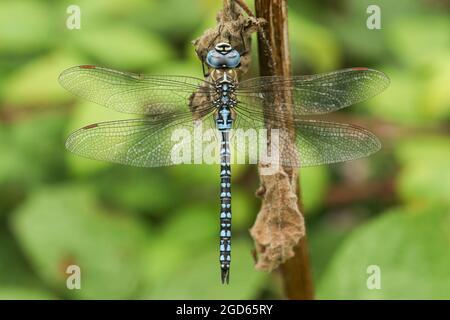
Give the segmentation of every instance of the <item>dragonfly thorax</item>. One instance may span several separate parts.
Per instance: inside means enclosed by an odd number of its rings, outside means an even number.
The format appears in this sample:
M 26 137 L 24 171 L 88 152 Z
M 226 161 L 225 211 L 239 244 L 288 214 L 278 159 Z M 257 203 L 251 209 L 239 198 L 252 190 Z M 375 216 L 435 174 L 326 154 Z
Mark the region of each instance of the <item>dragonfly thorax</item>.
M 235 95 L 235 88 L 236 84 L 237 76 L 236 72 L 232 69 L 226 70 L 218 69 L 214 69 L 211 74 L 211 78 L 214 82 L 216 90 L 216 95 L 213 104 L 217 108 L 216 117 L 216 123 L 217 129 L 223 131 L 230 130 L 232 126 L 233 120 L 233 113 L 232 108 L 234 108 L 237 103 Z
M 211 73 L 210 74 L 211 80 L 217 85 L 218 82 L 225 80 L 225 81 L 229 81 L 235 84 L 238 82 L 238 77 L 237 73 L 235 69 L 213 69 Z

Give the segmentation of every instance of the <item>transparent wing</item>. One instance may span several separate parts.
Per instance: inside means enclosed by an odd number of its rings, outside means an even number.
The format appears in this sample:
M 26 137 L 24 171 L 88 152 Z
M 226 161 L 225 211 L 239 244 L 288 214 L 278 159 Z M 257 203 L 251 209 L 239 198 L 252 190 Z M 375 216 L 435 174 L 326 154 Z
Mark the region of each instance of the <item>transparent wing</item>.
M 69 136 L 66 142 L 66 148 L 76 154 L 87 158 L 141 167 L 156 167 L 180 164 L 198 163 L 202 158 L 203 154 L 198 152 L 193 148 L 198 148 L 199 143 L 204 147 L 217 148 L 217 142 L 215 136 L 205 143 L 203 134 L 214 127 L 212 116 L 207 116 L 202 120 L 194 120 L 188 112 L 182 115 L 177 114 L 161 117 L 154 117 L 146 119 L 137 119 L 107 122 L 90 125 L 76 131 Z
M 292 123 L 295 134 L 295 142 L 293 147 L 280 147 L 283 146 L 292 146 L 289 139 L 289 130 L 285 127 L 276 128 L 279 132 L 278 136 L 279 138 L 280 152 L 278 161 L 285 166 L 296 167 L 302 167 L 320 165 L 341 162 L 360 158 L 368 156 L 379 150 L 381 146 L 380 142 L 376 136 L 370 132 L 360 127 L 353 125 L 311 120 L 303 120 L 296 118 Z M 264 129 L 264 123 L 262 119 L 252 114 L 247 113 L 240 110 L 235 123 L 235 128 L 244 130 L 242 131 Z M 255 151 L 255 145 L 235 145 L 235 148 L 238 153 L 249 153 Z
M 322 114 L 329 113 L 368 99 L 378 94 L 387 88 L 390 82 L 389 78 L 382 72 L 365 68 L 352 68 L 329 73 L 307 76 L 296 76 L 287 78 L 274 76 L 255 78 L 241 82 L 237 91 L 238 101 L 238 108 L 243 108 L 250 112 L 260 114 L 264 112 L 267 117 L 283 117 L 283 110 L 293 110 L 295 116 Z M 278 103 L 279 111 L 275 114 L 273 106 L 277 93 L 287 92 L 292 95 L 293 105 L 289 103 Z
M 366 157 L 378 151 L 381 147 L 381 143 L 375 135 L 363 128 L 352 125 L 310 120 L 300 120 L 295 122 L 296 128 L 296 145 L 299 152 L 301 166 L 311 166 L 341 162 Z
M 59 77 L 60 84 L 69 91 L 78 96 L 120 112 L 136 114 L 153 115 L 186 111 L 193 103 L 193 93 L 196 92 L 195 104 L 197 109 L 202 107 L 207 108 L 211 105 L 210 96 L 214 91 L 209 83 L 201 79 L 181 76 L 149 76 L 122 72 L 100 67 L 90 66 L 77 66 L 65 70 Z

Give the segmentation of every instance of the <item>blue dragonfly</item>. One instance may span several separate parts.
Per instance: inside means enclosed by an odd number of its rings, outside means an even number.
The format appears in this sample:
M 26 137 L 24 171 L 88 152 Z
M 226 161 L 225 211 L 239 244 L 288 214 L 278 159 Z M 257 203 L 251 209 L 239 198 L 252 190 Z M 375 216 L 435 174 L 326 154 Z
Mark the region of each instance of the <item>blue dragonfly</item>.
M 318 75 L 283 77 L 274 76 L 260 77 L 239 81 L 240 53 L 227 43 L 219 43 L 207 54 L 206 61 L 209 73 L 205 79 L 182 76 L 152 76 L 121 72 L 105 68 L 88 65 L 73 67 L 66 70 L 59 77 L 60 84 L 75 95 L 120 112 L 143 115 L 143 118 L 90 124 L 72 133 L 66 141 L 66 148 L 76 154 L 88 158 L 141 167 L 159 167 L 180 164 L 173 156 L 173 149 L 183 147 L 192 148 L 192 138 L 174 142 L 173 133 L 176 129 L 194 136 L 194 132 L 202 123 L 202 130 L 211 129 L 217 133 L 216 140 L 219 151 L 220 177 L 220 248 L 219 259 L 222 283 L 229 283 L 231 256 L 231 177 L 232 129 L 262 129 L 267 128 L 293 132 L 289 138 L 287 134 L 281 134 L 281 142 L 295 147 L 282 149 L 278 156 L 279 163 L 288 167 L 301 167 L 335 163 L 365 157 L 379 150 L 380 143 L 376 136 L 362 128 L 352 125 L 305 119 L 305 116 L 329 113 L 373 97 L 388 87 L 390 79 L 382 72 L 365 68 L 352 68 Z M 275 112 L 275 103 L 280 92 L 289 93 L 291 100 L 278 104 Z M 250 152 L 240 148 L 237 152 Z

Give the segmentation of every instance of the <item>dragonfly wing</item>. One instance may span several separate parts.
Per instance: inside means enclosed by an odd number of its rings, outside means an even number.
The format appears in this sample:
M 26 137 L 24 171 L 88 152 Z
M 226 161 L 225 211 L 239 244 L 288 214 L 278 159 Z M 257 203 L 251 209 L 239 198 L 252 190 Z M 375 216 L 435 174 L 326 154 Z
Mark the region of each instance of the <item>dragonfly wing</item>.
M 281 150 L 273 161 L 289 167 L 303 167 L 335 163 L 356 159 L 368 156 L 378 151 L 381 147 L 381 143 L 375 135 L 363 128 L 353 125 L 311 120 L 304 120 L 296 119 L 291 123 L 296 127 L 289 131 L 285 126 L 277 128 L 277 135 L 272 131 L 271 136 L 278 140 L 272 142 L 276 150 Z M 248 132 L 248 130 L 254 130 L 258 131 L 265 128 L 264 121 L 260 118 L 253 115 L 242 113 L 241 109 L 235 123 L 235 128 Z M 243 153 L 247 156 L 250 152 L 259 152 L 261 140 L 258 140 L 257 144 L 238 144 L 235 148 L 238 153 Z M 246 137 L 252 136 L 247 132 Z M 289 142 L 292 140 L 296 141 L 293 143 Z M 258 157 L 262 156 L 258 153 Z
M 312 115 L 329 113 L 362 101 L 364 101 L 378 94 L 387 88 L 390 82 L 389 78 L 382 72 L 365 68 L 351 68 L 338 71 L 322 74 L 307 76 L 281 77 L 275 76 L 262 77 L 246 80 L 240 83 L 237 93 L 239 102 L 244 107 L 251 111 L 260 113 L 264 110 L 266 117 L 271 115 L 275 116 L 274 111 L 273 104 L 276 99 L 276 95 L 284 91 L 288 91 L 292 96 L 293 106 L 289 103 L 281 103 L 281 110 L 292 110 L 296 116 L 303 115 Z M 277 116 L 279 117 L 283 111 L 278 111 Z
M 70 135 L 66 142 L 66 148 L 76 154 L 87 158 L 141 167 L 156 167 L 187 163 L 197 163 L 198 158 L 193 149 L 196 143 L 202 143 L 202 131 L 212 128 L 211 117 L 206 117 L 202 120 L 193 120 L 191 114 L 186 114 L 182 117 L 179 115 L 107 122 L 90 125 L 76 131 Z M 201 130 L 195 136 L 194 129 Z M 209 144 L 214 143 L 213 139 Z
M 296 130 L 296 136 L 295 143 L 298 151 L 300 166 L 305 167 L 326 164 L 336 163 L 360 158 L 368 156 L 380 150 L 381 144 L 379 140 L 374 134 L 363 128 L 353 125 L 311 120 L 298 120 L 295 122 Z
M 77 66 L 65 70 L 59 77 L 60 84 L 69 91 L 78 96 L 120 112 L 136 114 L 151 115 L 186 111 L 192 103 L 191 97 L 195 91 L 197 93 L 196 102 L 206 109 L 210 107 L 211 95 L 214 91 L 208 82 L 196 78 L 180 76 L 149 76 L 122 72 L 105 68 L 92 66 Z

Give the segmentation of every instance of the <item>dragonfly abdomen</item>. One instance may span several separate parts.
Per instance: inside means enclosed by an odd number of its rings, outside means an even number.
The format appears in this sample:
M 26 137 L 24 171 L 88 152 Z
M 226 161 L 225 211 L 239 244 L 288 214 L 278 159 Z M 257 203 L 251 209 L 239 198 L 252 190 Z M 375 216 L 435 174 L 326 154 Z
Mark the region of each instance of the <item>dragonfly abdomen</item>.
M 231 172 L 230 159 L 229 136 L 229 131 L 222 131 L 221 134 L 222 139 L 221 150 L 220 179 L 221 183 L 220 192 L 220 203 L 221 207 L 220 212 L 220 256 L 219 258 L 220 262 L 222 283 L 229 283 L 229 272 L 231 260 Z
M 230 270 L 231 256 L 231 190 L 230 133 L 233 123 L 232 113 L 231 109 L 235 104 L 235 100 L 233 96 L 234 86 L 234 81 L 228 78 L 225 71 L 216 82 L 217 92 L 218 96 L 215 103 L 217 109 L 216 120 L 216 124 L 217 128 L 220 132 L 221 141 L 220 152 L 220 207 L 220 251 L 219 258 L 221 270 L 221 275 L 222 283 L 228 283 Z

